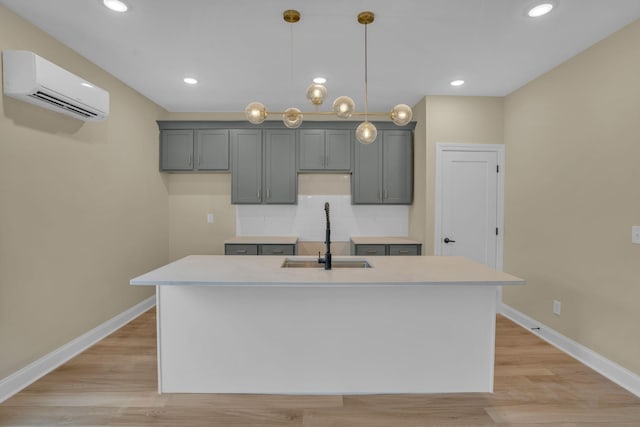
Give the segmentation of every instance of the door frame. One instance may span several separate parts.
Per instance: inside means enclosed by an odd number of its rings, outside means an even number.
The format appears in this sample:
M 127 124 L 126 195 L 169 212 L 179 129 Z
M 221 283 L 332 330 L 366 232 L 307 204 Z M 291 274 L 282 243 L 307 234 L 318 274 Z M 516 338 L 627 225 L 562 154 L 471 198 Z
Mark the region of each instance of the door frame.
M 496 244 L 496 270 L 502 271 L 503 265 L 504 211 L 504 180 L 505 146 L 502 144 L 484 144 L 462 143 L 436 143 L 435 171 L 434 236 L 434 255 L 442 255 L 440 237 L 442 234 L 442 220 L 441 216 L 442 194 L 442 187 L 443 183 L 442 174 L 442 170 L 443 154 L 448 151 L 481 152 L 495 152 L 497 155 L 499 170 L 497 182 L 497 210 L 497 225 L 499 229 L 498 238 Z

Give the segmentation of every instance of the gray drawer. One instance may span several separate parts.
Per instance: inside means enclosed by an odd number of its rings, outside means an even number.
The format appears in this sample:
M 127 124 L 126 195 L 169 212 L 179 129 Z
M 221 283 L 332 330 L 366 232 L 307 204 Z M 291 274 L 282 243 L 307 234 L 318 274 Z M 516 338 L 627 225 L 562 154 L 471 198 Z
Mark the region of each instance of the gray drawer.
M 225 244 L 225 255 L 258 255 L 258 244 Z
M 261 247 L 260 255 L 295 255 L 295 245 L 288 245 L 266 244 L 262 244 Z
M 394 256 L 413 256 L 420 255 L 419 245 L 400 245 L 390 244 L 389 247 L 389 255 Z
M 382 256 L 386 255 L 385 250 L 385 244 L 375 244 L 373 245 L 355 245 L 355 255 L 361 256 L 378 255 Z

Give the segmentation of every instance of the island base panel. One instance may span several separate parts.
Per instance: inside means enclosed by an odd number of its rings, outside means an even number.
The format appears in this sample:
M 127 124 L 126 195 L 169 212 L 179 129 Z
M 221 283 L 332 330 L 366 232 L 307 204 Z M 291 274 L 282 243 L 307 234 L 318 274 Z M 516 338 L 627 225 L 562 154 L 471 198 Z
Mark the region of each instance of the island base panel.
M 311 285 L 306 287 L 211 286 L 157 286 L 158 320 L 159 392 L 164 393 L 237 393 L 318 394 L 490 392 L 493 388 L 496 286 L 457 286 L 447 285 L 413 286 L 400 285 L 380 286 L 326 287 Z

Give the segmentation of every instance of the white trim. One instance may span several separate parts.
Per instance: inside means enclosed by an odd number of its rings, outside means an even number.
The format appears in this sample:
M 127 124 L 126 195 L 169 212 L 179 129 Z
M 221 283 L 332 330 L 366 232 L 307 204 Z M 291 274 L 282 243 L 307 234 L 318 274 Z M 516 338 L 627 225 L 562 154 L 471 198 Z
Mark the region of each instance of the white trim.
M 28 365 L 16 372 L 0 380 L 0 403 L 1 403 L 85 350 L 148 310 L 155 305 L 155 296 L 152 296 L 71 341 Z
M 576 359 L 580 362 L 637 396 L 640 397 L 640 376 L 588 348 L 572 340 L 532 318 L 531 318 L 507 305 L 501 303 L 499 312 L 503 315 L 519 325 L 533 333 L 552 345 Z M 535 330 L 531 328 L 540 328 Z

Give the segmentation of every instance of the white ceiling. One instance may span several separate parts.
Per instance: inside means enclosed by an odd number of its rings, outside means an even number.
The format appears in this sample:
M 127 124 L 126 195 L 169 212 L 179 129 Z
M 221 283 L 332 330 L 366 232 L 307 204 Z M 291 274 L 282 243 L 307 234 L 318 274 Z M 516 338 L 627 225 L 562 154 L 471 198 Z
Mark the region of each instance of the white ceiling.
M 537 20 L 526 17 L 526 11 L 536 0 L 252 0 L 127 0 L 130 11 L 120 15 L 103 7 L 101 0 L 0 0 L 4 5 L 168 110 L 177 112 L 242 111 L 249 102 L 259 100 L 272 111 L 296 106 L 308 112 L 304 92 L 314 76 L 323 74 L 328 80 L 328 106 L 339 95 L 352 96 L 361 112 L 364 100 L 364 26 L 357 23 L 356 15 L 365 9 L 376 13 L 375 22 L 368 26 L 368 57 L 369 105 L 371 111 L 388 111 L 397 103 L 415 104 L 425 95 L 471 95 L 504 96 L 640 17 L 640 0 L 555 0 L 556 7 L 551 14 Z M 282 11 L 292 8 L 299 10 L 303 17 L 297 25 L 283 22 Z M 201 83 L 189 87 L 181 81 L 186 75 L 196 77 Z M 467 80 L 465 87 L 453 88 L 448 82 L 458 78 Z M 48 52 L 36 52 L 46 58 Z

